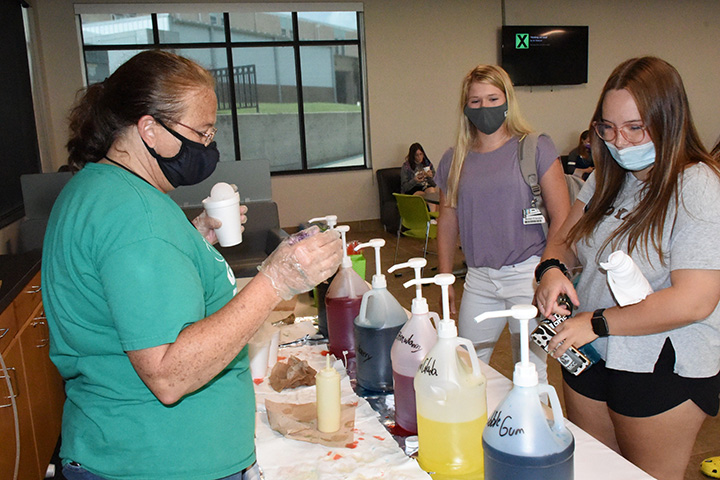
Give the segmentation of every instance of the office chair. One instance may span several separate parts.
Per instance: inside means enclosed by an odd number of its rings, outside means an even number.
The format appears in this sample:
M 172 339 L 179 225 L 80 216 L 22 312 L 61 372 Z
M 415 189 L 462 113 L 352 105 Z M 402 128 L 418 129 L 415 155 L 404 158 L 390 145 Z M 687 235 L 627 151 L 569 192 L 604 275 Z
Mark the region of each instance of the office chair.
M 437 224 L 430 221 L 438 217 L 438 212 L 429 212 L 425 201 L 421 196 L 392 193 L 397 202 L 398 209 L 401 219 L 397 234 L 395 257 L 393 264 L 397 263 L 397 257 L 399 246 L 399 242 L 401 234 L 405 236 L 425 240 L 423 255 L 425 257 L 427 250 L 428 240 L 437 238 Z

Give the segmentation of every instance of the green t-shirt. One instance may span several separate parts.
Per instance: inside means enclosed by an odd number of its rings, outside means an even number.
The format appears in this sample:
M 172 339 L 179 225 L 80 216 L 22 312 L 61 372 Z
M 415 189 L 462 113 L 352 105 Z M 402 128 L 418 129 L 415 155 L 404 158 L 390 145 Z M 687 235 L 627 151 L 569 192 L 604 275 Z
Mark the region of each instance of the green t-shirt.
M 216 479 L 238 472 L 254 462 L 255 401 L 246 348 L 209 384 L 168 407 L 162 404 L 138 377 L 125 352 L 174 342 L 183 328 L 219 310 L 237 291 L 233 272 L 218 251 L 206 242 L 184 215 L 181 209 L 167 196 L 135 175 L 115 166 L 88 163 L 64 188 L 53 207 L 44 241 L 42 271 L 43 297 L 51 334 L 50 356 L 65 380 L 67 397 L 63 416 L 61 456 L 65 462 L 76 461 L 95 474 L 111 479 Z

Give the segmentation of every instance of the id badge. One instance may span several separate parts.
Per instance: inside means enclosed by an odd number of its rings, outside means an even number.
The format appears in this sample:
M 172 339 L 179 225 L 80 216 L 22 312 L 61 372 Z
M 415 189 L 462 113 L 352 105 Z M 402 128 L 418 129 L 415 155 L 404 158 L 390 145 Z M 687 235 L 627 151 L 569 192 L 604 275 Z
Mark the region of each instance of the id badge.
M 534 207 L 522 209 L 523 221 L 523 225 L 529 225 L 546 223 L 546 220 L 539 208 Z

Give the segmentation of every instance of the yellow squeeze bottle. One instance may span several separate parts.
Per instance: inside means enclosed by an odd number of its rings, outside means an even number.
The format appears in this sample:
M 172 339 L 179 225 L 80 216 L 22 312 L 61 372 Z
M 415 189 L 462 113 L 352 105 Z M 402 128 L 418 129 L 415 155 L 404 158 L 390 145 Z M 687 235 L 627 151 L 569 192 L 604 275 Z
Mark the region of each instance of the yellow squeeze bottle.
M 326 367 L 320 370 L 316 375 L 316 392 L 317 420 L 318 431 L 326 433 L 330 433 L 338 431 L 340 427 L 341 400 L 340 391 L 340 376 L 336 369 L 331 366 L 330 359 L 330 355 L 326 355 Z
M 443 318 L 438 324 L 438 340 L 422 362 L 414 378 L 417 409 L 417 421 L 419 445 L 418 460 L 420 467 L 431 474 L 434 480 L 460 479 L 465 480 L 483 480 L 484 471 L 482 444 L 482 433 L 487 421 L 486 392 L 486 380 L 480 369 L 472 342 L 457 335 L 455 323 L 448 315 L 449 310 L 448 287 L 456 279 L 450 274 L 438 274 L 432 279 L 422 279 L 421 283 L 434 283 L 442 286 L 443 302 Z M 462 348 L 469 354 L 470 366 L 465 362 L 459 353 Z

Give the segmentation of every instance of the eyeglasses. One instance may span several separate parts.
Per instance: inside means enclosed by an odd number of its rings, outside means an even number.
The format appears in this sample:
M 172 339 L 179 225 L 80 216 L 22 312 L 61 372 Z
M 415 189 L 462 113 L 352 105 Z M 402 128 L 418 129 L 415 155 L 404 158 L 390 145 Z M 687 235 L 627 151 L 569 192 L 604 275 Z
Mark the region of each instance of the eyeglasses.
M 624 124 L 619 127 L 607 122 L 593 122 L 594 130 L 601 139 L 607 142 L 612 142 L 616 139 L 618 131 L 619 131 L 623 138 L 631 144 L 639 144 L 645 139 L 647 132 L 647 127 L 641 123 L 636 122 L 632 122 Z
M 204 133 L 193 128 L 187 125 L 180 122 L 175 121 L 173 122 L 184 127 L 192 131 L 201 137 L 203 137 L 202 144 L 207 147 L 213 140 L 215 135 L 218 131 L 216 127 L 211 127 L 208 131 Z

